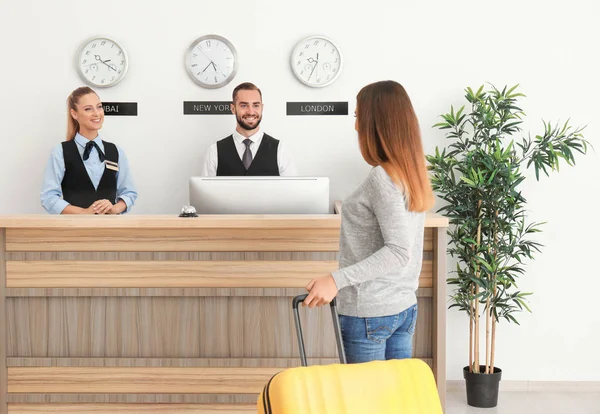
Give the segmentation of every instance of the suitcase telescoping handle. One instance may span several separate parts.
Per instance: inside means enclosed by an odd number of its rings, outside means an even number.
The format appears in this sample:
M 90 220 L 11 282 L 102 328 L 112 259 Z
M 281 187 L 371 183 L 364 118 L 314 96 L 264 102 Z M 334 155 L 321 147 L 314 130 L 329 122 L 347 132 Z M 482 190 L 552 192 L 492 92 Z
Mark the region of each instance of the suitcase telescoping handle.
M 298 307 L 306 298 L 309 294 L 303 294 L 293 298 L 292 305 L 299 347 L 300 355 L 302 366 L 306 366 L 308 365 L 299 315 Z M 340 362 L 344 364 L 347 362 L 345 353 L 342 342 L 342 336 L 336 304 L 336 299 L 334 298 L 330 304 L 335 334 Z

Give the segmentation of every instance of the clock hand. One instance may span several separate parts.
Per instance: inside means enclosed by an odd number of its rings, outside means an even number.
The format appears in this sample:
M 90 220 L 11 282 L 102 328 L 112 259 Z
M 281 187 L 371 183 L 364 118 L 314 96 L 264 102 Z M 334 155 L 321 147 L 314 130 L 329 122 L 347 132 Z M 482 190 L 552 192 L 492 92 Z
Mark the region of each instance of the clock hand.
M 86 66 L 97 65 L 97 64 L 96 62 L 92 62 L 90 63 L 83 66 Z M 110 60 L 108 60 L 104 62 L 109 62 L 112 60 L 108 59 Z
M 310 81 L 312 75 L 315 70 L 315 69 L 317 65 L 317 63 L 314 64 L 316 65 L 314 65 L 312 70 L 310 74 L 309 73 L 308 81 Z
M 105 61 L 103 61 L 99 55 L 94 55 L 96 60 L 97 60 L 104 64 L 110 69 L 114 70 L 116 73 L 116 69 L 114 68 L 110 65 L 105 62 L 110 62 L 110 59 Z
M 211 61 L 202 71 L 201 73 L 204 73 L 207 69 L 212 63 Z
M 310 79 L 318 64 L 318 59 L 319 55 L 317 52 L 317 60 L 315 61 L 315 65 L 314 65 L 312 70 L 308 78 L 308 81 L 310 81 Z
M 211 64 L 212 62 L 214 66 L 214 64 L 212 60 L 208 57 L 200 47 L 198 47 L 198 51 L 199 49 L 200 51 L 210 62 Z

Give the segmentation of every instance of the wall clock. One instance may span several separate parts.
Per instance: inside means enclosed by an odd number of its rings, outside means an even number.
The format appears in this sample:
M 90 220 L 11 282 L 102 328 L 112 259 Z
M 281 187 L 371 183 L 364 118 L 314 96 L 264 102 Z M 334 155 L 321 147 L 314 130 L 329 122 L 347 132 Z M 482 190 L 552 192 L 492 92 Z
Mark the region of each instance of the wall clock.
M 85 41 L 79 49 L 76 56 L 76 67 L 80 75 L 85 82 L 97 87 L 108 87 L 113 86 L 120 82 L 127 73 L 128 65 L 128 58 L 125 49 L 116 41 L 110 37 L 102 36 L 97 36 Z
M 195 40 L 190 46 L 186 54 L 185 61 L 185 66 L 188 74 L 195 83 L 205 88 L 220 88 L 228 84 L 235 77 L 238 67 L 237 53 L 235 48 L 232 43 L 225 38 L 217 35 L 205 35 Z
M 330 39 L 324 36 L 317 35 L 306 38 L 297 43 L 293 50 L 291 57 L 291 63 L 292 71 L 299 81 L 308 86 L 313 87 L 322 87 L 332 84 L 338 77 L 342 68 L 342 55 L 338 46 Z

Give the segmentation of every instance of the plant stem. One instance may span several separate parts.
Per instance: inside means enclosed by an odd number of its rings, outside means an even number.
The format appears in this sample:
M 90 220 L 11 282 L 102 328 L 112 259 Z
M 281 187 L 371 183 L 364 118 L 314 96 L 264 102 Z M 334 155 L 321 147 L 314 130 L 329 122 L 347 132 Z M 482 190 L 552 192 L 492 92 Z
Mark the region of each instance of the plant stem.
M 490 373 L 494 373 L 494 365 L 495 347 L 495 343 L 496 321 L 496 317 L 492 318 L 492 330 L 491 351 Z M 494 285 L 494 291 L 493 289 L 494 298 L 496 297 L 496 293 L 497 287 L 498 286 Z
M 476 283 L 475 288 L 475 364 L 474 368 L 476 373 L 480 373 L 479 342 L 479 330 L 480 326 L 479 307 L 479 300 L 478 296 L 479 292 L 479 287 Z M 480 221 L 482 214 L 482 200 L 478 200 L 478 217 L 479 221 L 477 231 L 477 247 L 478 251 L 481 243 L 481 221 Z M 477 266 L 476 278 L 480 278 L 479 266 Z
M 474 368 L 475 368 L 474 372 L 479 373 L 479 330 L 480 325 L 479 316 L 479 300 L 475 298 L 475 364 Z M 475 285 L 475 292 L 477 296 L 479 292 L 479 287 Z
M 485 373 L 489 375 L 490 357 L 490 321 L 490 297 L 488 296 L 486 303 L 486 309 L 485 307 L 486 315 L 486 368 Z
M 469 323 L 470 321 L 469 332 L 469 372 L 472 373 L 473 371 L 473 340 L 474 316 L 474 312 L 473 299 L 470 302 Z M 470 293 L 473 295 L 474 290 L 474 286 L 472 284 Z
M 491 323 L 492 327 L 492 335 L 490 347 L 488 348 L 486 343 L 486 373 L 491 374 L 494 372 L 493 366 L 494 364 L 495 338 L 495 326 L 496 318 L 492 316 L 491 302 L 490 299 L 496 299 L 497 283 L 497 270 L 495 270 L 491 281 L 493 284 L 493 296 L 488 297 L 487 316 L 486 326 L 489 326 L 490 318 L 492 319 Z M 498 252 L 496 248 L 498 242 L 497 238 L 498 220 L 499 213 L 497 209 L 494 214 L 493 243 L 494 247 L 492 251 L 494 262 L 497 263 Z M 489 331 L 486 334 L 486 340 L 488 339 Z

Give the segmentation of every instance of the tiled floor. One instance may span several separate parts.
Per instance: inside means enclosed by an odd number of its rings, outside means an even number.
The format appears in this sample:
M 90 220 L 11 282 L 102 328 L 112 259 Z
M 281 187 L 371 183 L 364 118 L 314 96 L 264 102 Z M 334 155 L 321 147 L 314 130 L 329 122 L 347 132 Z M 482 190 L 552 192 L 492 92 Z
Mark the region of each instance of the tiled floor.
M 501 392 L 499 396 L 497 407 L 484 409 L 480 408 L 471 407 L 467 405 L 465 392 L 464 391 L 450 391 L 447 393 L 446 414 L 473 414 L 477 413 L 484 414 L 600 414 L 600 393 L 593 393 L 579 392 L 575 393 L 563 392 Z

